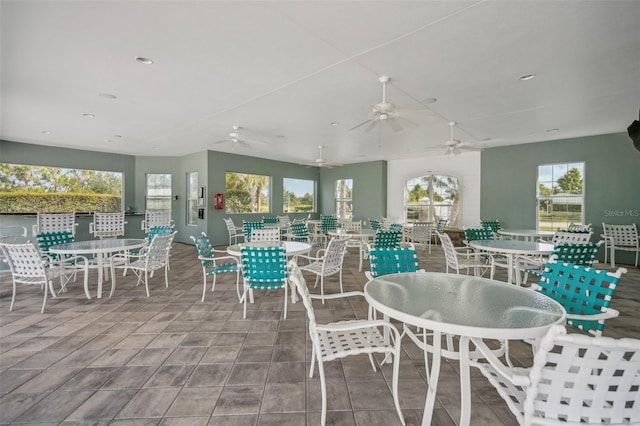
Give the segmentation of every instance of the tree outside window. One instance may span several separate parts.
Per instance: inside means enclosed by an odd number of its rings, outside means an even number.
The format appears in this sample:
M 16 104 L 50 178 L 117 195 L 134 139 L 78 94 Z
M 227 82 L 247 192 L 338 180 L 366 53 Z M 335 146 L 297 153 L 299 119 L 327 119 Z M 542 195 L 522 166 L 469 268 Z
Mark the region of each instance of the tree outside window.
M 460 193 L 460 189 L 459 179 L 452 176 L 428 174 L 423 176 L 407 180 L 405 187 L 405 220 L 407 223 L 416 222 L 436 222 L 440 219 L 447 219 L 449 226 L 458 226 L 459 219 Z
M 584 175 L 584 163 L 563 163 L 559 164 L 543 165 L 538 166 L 537 197 L 537 229 L 542 230 L 555 230 L 559 228 L 564 229 L 572 222 L 583 223 L 584 219 L 584 193 L 583 189 Z
M 225 211 L 230 214 L 237 213 L 269 213 L 270 209 L 269 203 L 270 197 L 270 177 L 266 176 L 231 172 L 226 172 L 226 194 Z
M 296 179 L 290 178 L 283 178 L 283 213 L 310 212 L 315 212 L 315 181 L 311 180 Z
M 335 196 L 336 217 L 339 219 L 352 219 L 353 213 L 352 193 L 353 191 L 353 179 L 340 179 L 336 181 Z

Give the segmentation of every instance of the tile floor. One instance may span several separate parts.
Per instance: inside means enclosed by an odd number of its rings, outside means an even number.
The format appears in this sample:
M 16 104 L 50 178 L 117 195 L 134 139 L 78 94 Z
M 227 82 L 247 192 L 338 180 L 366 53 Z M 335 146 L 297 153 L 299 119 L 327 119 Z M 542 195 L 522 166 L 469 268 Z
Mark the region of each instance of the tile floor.
M 164 288 L 161 275 L 150 280 L 151 298 L 145 298 L 143 286 L 136 287 L 133 277 L 119 277 L 115 297 L 87 300 L 78 284 L 57 299 L 49 301 L 44 314 L 39 314 L 42 293 L 34 288 L 21 286 L 13 313 L 8 311 L 12 283 L 6 271 L 0 274 L 0 424 L 55 425 L 318 425 L 320 420 L 320 387 L 317 373 L 309 379 L 310 346 L 302 303 L 290 305 L 288 319 L 281 319 L 282 292 L 256 293 L 256 304 L 249 306 L 248 319 L 242 320 L 242 307 L 237 300 L 234 275 L 220 277 L 214 293 L 209 292 L 201 304 L 202 276 L 193 245 L 174 244 L 169 289 Z M 328 395 L 328 425 L 399 425 L 389 388 L 390 365 L 374 373 L 364 355 L 326 364 Z M 407 425 L 420 425 L 426 389 L 423 354 L 409 341 L 404 341 L 401 361 L 400 398 Z M 612 306 L 620 310 L 620 317 L 608 321 L 605 335 L 616 337 L 640 337 L 640 271 L 627 264 L 628 273 L 623 277 Z M 499 396 L 477 372 L 472 372 L 472 425 L 511 425 L 516 423 Z M 443 362 L 433 425 L 456 425 L 459 414 L 459 386 L 456 362 Z M 318 321 L 367 317 L 364 299 L 316 304 Z M 361 290 L 367 279 L 358 269 L 355 251 L 345 257 L 344 290 Z M 429 271 L 444 271 L 443 252 L 438 246 L 431 253 L 420 251 L 420 265 Z M 516 341 L 511 349 L 521 363 L 530 363 L 530 350 Z M 327 292 L 337 291 L 337 279 L 327 280 Z M 498 271 L 498 278 L 504 278 L 504 271 Z

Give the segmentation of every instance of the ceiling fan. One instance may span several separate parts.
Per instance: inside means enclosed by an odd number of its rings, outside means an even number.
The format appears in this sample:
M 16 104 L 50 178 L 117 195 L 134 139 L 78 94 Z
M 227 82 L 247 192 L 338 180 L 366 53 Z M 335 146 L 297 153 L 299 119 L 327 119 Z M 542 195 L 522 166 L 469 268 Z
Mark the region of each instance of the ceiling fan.
M 387 123 L 392 130 L 396 131 L 400 131 L 407 127 L 417 127 L 417 124 L 407 118 L 409 115 L 422 120 L 432 117 L 432 113 L 429 109 L 409 110 L 399 108 L 393 103 L 387 102 L 386 95 L 386 86 L 391 77 L 383 76 L 378 79 L 382 86 L 382 102 L 372 105 L 372 114 L 370 118 L 349 129 L 354 130 L 368 124 L 364 131 L 372 130 L 377 124 L 383 122 Z
M 342 165 L 343 164 L 334 163 L 329 161 L 323 157 L 322 151 L 324 147 L 321 145 L 318 146 L 319 152 L 319 156 L 314 161 L 314 162 L 313 166 L 329 168 L 338 167 Z
M 228 137 L 224 139 L 214 142 L 216 144 L 231 143 L 234 147 L 239 146 L 243 148 L 251 148 L 250 142 L 246 140 L 246 138 L 244 134 L 239 131 L 244 128 L 237 125 L 232 126 L 233 131 L 229 133 Z M 259 143 L 263 144 L 265 142 L 257 141 L 251 141 L 251 143 Z
M 473 145 L 461 142 L 460 140 L 454 138 L 454 128 L 457 122 L 450 122 L 451 134 L 450 139 L 444 142 L 445 150 L 444 154 L 449 155 L 453 154 L 458 156 L 463 150 L 470 151 L 480 151 L 484 148 Z

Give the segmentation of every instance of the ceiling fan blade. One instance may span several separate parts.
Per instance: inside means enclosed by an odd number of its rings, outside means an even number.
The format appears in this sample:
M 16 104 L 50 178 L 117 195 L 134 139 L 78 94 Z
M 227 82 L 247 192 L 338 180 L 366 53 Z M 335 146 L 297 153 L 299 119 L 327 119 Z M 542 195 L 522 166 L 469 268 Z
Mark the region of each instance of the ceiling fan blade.
M 217 144 L 228 143 L 232 142 L 231 140 L 227 139 L 222 139 L 224 140 L 220 140 L 212 143 Z
M 374 122 L 378 119 L 376 118 L 372 118 L 364 121 L 349 129 L 350 130 L 354 130 L 369 123 Z
M 460 147 L 461 148 L 465 150 L 472 151 L 483 151 L 483 148 L 478 146 L 466 144 L 461 144 Z
M 399 123 L 397 119 L 393 118 L 388 118 L 390 119 L 385 120 L 386 122 L 392 130 L 396 131 L 396 132 L 404 130 L 403 126 Z
M 399 115 L 405 118 L 410 118 L 410 119 L 422 122 L 430 122 L 435 120 L 435 114 L 429 109 L 398 109 L 397 111 Z
M 247 148 L 245 149 L 251 148 L 250 144 L 244 141 L 240 140 L 238 140 L 237 143 L 240 147 Z
M 379 119 L 375 118 L 377 119 L 372 119 L 371 122 L 367 128 L 365 128 L 364 132 L 367 132 L 372 130 L 379 123 Z

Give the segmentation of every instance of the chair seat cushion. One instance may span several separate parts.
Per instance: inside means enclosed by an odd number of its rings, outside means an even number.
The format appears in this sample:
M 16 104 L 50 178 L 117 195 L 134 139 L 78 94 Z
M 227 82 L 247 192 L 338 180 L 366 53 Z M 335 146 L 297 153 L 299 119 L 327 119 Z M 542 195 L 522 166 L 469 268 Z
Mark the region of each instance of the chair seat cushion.
M 212 275 L 220 273 L 235 272 L 238 270 L 236 262 L 226 262 L 224 263 L 219 263 L 207 271 L 207 275 Z

